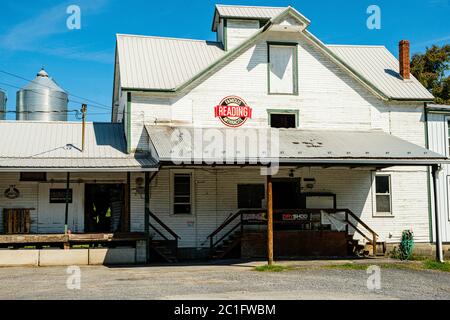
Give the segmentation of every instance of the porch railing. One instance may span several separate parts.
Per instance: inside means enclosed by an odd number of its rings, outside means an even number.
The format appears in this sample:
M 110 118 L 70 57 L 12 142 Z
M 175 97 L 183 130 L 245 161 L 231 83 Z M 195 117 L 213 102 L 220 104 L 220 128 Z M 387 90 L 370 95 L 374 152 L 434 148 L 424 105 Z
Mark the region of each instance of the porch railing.
M 178 241 L 182 238 L 176 233 L 161 220 L 153 213 L 149 210 L 147 210 L 147 213 L 151 219 L 152 218 L 157 224 L 157 225 L 153 224 L 150 218 L 149 221 L 149 227 L 153 229 L 156 233 L 166 241 L 174 241 L 175 243 L 175 248 L 178 248 Z M 163 232 L 159 230 L 158 226 L 163 228 L 168 234 L 170 234 L 173 238 L 172 240 L 167 237 Z
M 319 230 L 323 230 L 322 218 L 322 214 L 325 213 L 331 216 L 343 215 L 343 220 L 338 221 L 345 225 L 345 232 L 350 236 L 350 228 L 367 240 L 373 249 L 373 255 L 376 255 L 377 249 L 377 240 L 380 236 L 355 214 L 349 209 L 293 209 L 291 210 L 274 210 L 274 226 L 282 225 L 301 226 L 303 230 L 313 230 L 319 226 Z M 241 235 L 243 234 L 245 226 L 256 225 L 267 225 L 266 217 L 267 211 L 263 209 L 258 210 L 241 210 L 231 215 L 215 230 L 208 236 L 211 252 L 234 232 L 241 228 Z

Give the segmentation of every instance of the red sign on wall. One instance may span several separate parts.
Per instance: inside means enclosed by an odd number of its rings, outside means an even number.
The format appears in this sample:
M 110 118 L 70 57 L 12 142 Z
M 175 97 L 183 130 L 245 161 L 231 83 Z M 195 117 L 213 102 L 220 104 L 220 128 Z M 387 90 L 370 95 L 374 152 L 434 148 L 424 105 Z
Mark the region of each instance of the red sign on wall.
M 248 106 L 244 100 L 236 96 L 230 96 L 223 99 L 215 108 L 215 117 L 219 118 L 224 125 L 231 127 L 239 127 L 243 125 L 247 120 L 252 118 L 252 108 Z

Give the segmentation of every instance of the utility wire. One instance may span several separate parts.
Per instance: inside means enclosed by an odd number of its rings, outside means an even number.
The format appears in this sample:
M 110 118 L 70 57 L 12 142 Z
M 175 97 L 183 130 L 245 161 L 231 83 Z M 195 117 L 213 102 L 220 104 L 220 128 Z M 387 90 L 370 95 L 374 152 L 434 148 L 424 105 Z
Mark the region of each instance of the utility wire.
M 106 105 L 90 99 L 72 94 L 69 92 L 67 92 L 68 95 L 80 99 L 84 100 L 91 103 L 90 106 L 94 106 L 108 110 L 112 109 Z M 52 88 L 41 83 L 37 83 L 33 80 L 28 79 L 19 75 L 3 70 L 0 70 L 0 74 L 1 73 L 24 80 L 29 82 L 33 82 L 33 83 L 41 86 L 47 88 Z
M 80 101 L 74 100 L 67 100 L 58 96 L 50 95 L 52 97 L 70 103 L 84 104 L 85 103 Z M 0 85 L 3 85 L 15 88 L 20 90 L 21 88 L 15 85 L 9 83 L 1 82 L 0 81 Z M 36 94 L 45 95 L 43 96 L 48 96 L 48 94 L 40 92 L 33 90 L 29 90 L 32 92 Z M 92 108 L 106 109 L 106 108 L 94 106 L 92 105 L 88 105 L 90 106 L 94 107 Z

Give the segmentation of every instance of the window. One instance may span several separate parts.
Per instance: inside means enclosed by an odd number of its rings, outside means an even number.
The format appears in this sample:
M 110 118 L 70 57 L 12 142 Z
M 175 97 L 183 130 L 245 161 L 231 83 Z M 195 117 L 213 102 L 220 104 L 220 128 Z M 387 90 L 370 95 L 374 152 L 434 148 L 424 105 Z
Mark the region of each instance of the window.
M 270 114 L 270 124 L 272 128 L 296 128 L 296 118 L 295 114 Z
M 375 178 L 375 182 L 376 204 L 376 214 L 391 214 L 391 177 L 388 175 L 377 175 Z
M 175 174 L 173 179 L 174 183 L 173 196 L 173 214 L 192 214 L 191 191 L 191 174 Z
M 268 44 L 268 61 L 269 75 L 268 80 L 269 94 L 297 94 L 298 90 L 297 63 L 297 44 Z
M 20 181 L 33 182 L 47 181 L 47 177 L 45 172 L 41 173 L 42 172 L 23 172 L 21 173 L 20 174 Z
M 265 198 L 265 188 L 264 184 L 239 184 L 238 187 L 238 209 L 258 209 L 262 208 L 262 203 Z

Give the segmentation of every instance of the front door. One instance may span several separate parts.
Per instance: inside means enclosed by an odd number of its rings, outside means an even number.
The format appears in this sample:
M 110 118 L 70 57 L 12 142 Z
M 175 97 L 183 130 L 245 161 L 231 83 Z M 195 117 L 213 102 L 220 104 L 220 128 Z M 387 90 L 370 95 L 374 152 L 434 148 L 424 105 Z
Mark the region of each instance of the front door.
M 120 184 L 86 184 L 85 191 L 85 232 L 97 233 L 108 232 L 116 232 L 120 230 L 122 214 L 124 211 L 125 200 L 124 193 L 124 185 Z
M 273 191 L 273 210 L 284 209 L 297 209 L 301 208 L 300 185 L 300 179 L 292 178 L 286 179 L 273 179 L 272 185 Z

